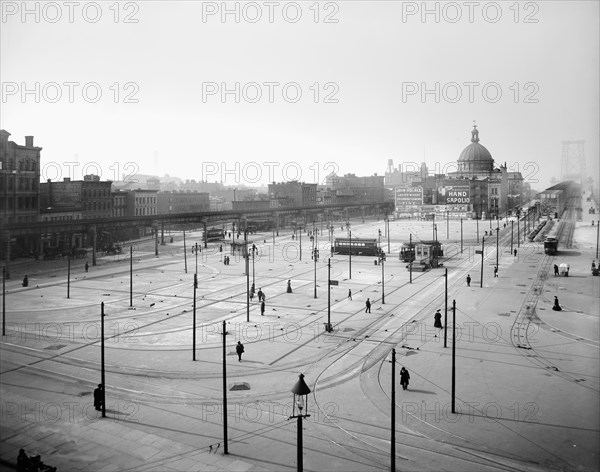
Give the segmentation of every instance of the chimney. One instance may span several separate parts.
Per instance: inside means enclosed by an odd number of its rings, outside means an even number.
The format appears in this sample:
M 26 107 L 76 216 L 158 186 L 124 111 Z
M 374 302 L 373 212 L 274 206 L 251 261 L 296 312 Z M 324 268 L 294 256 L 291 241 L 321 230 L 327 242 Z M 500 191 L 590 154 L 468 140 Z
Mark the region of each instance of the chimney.
M 34 147 L 33 141 L 34 137 L 32 136 L 25 136 L 25 146 L 28 147 Z

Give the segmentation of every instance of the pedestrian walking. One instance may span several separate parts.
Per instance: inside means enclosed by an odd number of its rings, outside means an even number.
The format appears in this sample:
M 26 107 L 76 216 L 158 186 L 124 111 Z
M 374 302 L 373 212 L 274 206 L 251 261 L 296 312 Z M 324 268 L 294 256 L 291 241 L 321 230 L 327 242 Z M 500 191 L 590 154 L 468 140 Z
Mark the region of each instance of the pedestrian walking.
M 567 264 L 566 270 L 565 272 L 565 276 L 569 277 L 567 276 L 569 276 L 570 265 Z
M 470 287 L 471 279 L 470 274 L 468 274 L 466 278 L 467 286 Z
M 352 294 L 351 289 L 349 289 L 348 294 L 348 298 L 351 302 L 352 300 Z
M 264 299 L 261 303 L 261 316 L 264 316 L 265 308 L 265 303 Z
M 559 268 L 557 264 L 554 264 L 554 276 L 559 276 Z
M 366 306 L 365 313 L 371 313 L 371 303 L 369 298 L 368 297 L 365 303 Z
M 86 262 L 84 268 L 85 268 L 85 272 L 87 273 L 89 269 L 89 265 L 88 262 Z
M 494 277 L 498 277 L 498 268 L 496 265 L 494 268 Z
M 403 388 L 403 390 L 407 390 L 408 385 L 409 383 L 410 375 L 408 371 L 405 367 L 402 367 L 400 373 L 400 382 Z
M 291 280 L 288 280 L 287 285 L 287 293 L 292 293 Z
M 562 311 L 562 307 L 560 306 L 559 301 L 556 295 L 554 298 L 554 305 L 552 309 L 552 310 L 557 311 Z
M 434 328 L 443 328 L 441 321 L 441 316 L 440 309 L 438 309 L 435 314 L 434 317 Z
M 102 384 L 98 384 L 98 388 L 94 389 L 93 395 L 94 399 L 94 406 L 96 410 L 96 411 L 100 411 L 102 408 L 103 392 L 103 388 Z
M 28 287 L 28 277 L 29 276 L 25 275 L 22 282 L 22 286 L 24 287 Z
M 239 340 L 236 346 L 236 352 L 238 356 L 238 360 L 240 363 L 242 359 L 242 355 L 244 352 L 244 347 L 243 345 Z
M 258 297 L 258 301 L 261 302 L 262 300 L 263 295 L 262 288 L 259 288 L 259 291 L 257 293 Z
M 514 257 L 517 257 L 517 249 L 514 249 Z

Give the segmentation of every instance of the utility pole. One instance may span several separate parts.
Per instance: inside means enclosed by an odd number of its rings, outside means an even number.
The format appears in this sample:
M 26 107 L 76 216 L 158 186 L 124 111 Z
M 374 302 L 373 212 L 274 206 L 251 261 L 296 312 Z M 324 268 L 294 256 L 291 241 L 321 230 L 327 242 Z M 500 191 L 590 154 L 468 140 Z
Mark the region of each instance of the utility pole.
M 456 328 L 455 330 L 456 322 L 456 303 L 454 299 L 452 308 L 453 314 L 453 334 L 452 357 L 452 386 L 451 384 L 452 392 L 452 413 L 455 413 L 455 370 L 456 336 Z
M 481 269 L 481 273 L 480 288 L 484 287 L 483 286 L 484 265 L 484 251 L 485 237 L 482 237 L 482 250 Z
M 390 468 L 391 472 L 396 472 L 395 459 L 395 445 L 396 447 L 395 432 L 396 421 L 395 414 L 395 374 L 396 354 L 395 347 L 392 350 L 392 358 L 391 362 L 392 366 L 391 387 L 391 452 L 390 450 L 391 458 L 391 464 Z
M 512 255 L 514 251 L 513 250 L 513 236 L 514 224 L 514 220 L 511 220 L 511 255 Z
M 463 221 L 462 217 L 460 221 L 461 225 L 461 255 L 463 252 Z
M 444 326 L 444 348 L 448 347 L 447 346 L 447 323 L 448 301 L 448 270 L 449 269 L 445 268 L 445 305 Z
M 227 455 L 228 453 L 228 445 L 227 422 L 227 387 L 226 364 L 226 321 L 222 321 L 222 331 L 223 341 L 222 346 L 223 368 L 223 383 L 222 381 L 223 389 L 223 432 L 224 450 L 224 454 Z
M 105 362 L 104 329 L 104 315 L 105 317 L 104 308 L 104 302 L 101 302 L 101 374 L 102 396 L 102 418 L 106 417 L 106 398 L 105 391 L 106 393 L 105 374 Z
M 183 231 L 184 253 L 184 264 L 185 272 L 187 275 L 187 256 L 186 241 L 185 228 Z
M 499 265 L 499 226 L 497 226 L 496 231 L 496 269 L 498 269 Z
M 133 307 L 132 299 L 133 281 L 133 246 L 130 246 L 130 307 Z
M 69 238 L 68 257 L 68 262 L 67 293 L 67 297 L 69 300 L 70 296 L 70 275 L 71 261 L 72 241 L 72 234 L 69 234 Z
M 244 243 L 245 263 L 245 267 L 247 287 L 247 322 L 251 321 L 250 320 L 250 285 L 249 268 L 248 243 L 247 236 L 248 232 L 247 227 L 247 223 L 244 232 Z
M 3 272 L 2 283 L 2 336 L 6 336 L 6 332 L 5 328 L 6 322 L 6 290 L 5 286 L 6 272 L 6 267 L 3 267 L 2 272 Z
M 194 274 L 193 291 L 193 359 L 195 362 L 196 358 L 196 300 L 197 296 L 196 294 L 198 284 L 197 279 L 197 274 Z
M 329 257 L 328 262 L 328 309 L 327 313 L 328 317 L 327 327 L 326 331 L 330 332 L 332 331 L 331 322 L 331 305 L 330 298 L 331 276 L 331 261 Z
M 414 256 L 416 252 L 413 247 L 412 244 L 412 232 L 409 236 L 409 250 L 412 251 L 409 255 L 409 283 L 413 284 L 412 283 L 412 263 Z

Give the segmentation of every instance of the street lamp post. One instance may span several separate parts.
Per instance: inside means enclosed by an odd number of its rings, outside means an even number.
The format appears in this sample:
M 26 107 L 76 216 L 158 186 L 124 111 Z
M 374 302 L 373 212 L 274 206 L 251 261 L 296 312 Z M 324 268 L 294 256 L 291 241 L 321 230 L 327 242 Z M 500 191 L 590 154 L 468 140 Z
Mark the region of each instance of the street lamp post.
M 222 380 L 223 400 L 223 432 L 224 450 L 224 454 L 227 455 L 228 453 L 228 442 L 227 419 L 227 387 L 226 364 L 226 337 L 227 333 L 226 326 L 226 321 L 222 321 L 222 334 L 223 338 L 222 347 L 222 360 L 223 376 Z
M 332 331 L 331 324 L 331 304 L 330 300 L 331 280 L 331 260 L 332 259 L 328 258 L 328 310 L 327 314 L 328 314 L 326 330 L 327 332 L 331 332 Z
M 312 392 L 304 380 L 304 375 L 301 373 L 297 382 L 291 390 L 293 394 L 293 415 L 288 419 L 297 419 L 297 432 L 298 436 L 297 447 L 297 472 L 303 472 L 303 455 L 302 451 L 303 447 L 302 424 L 302 419 L 311 416 L 308 414 L 303 414 L 304 409 L 308 410 L 308 394 Z M 298 412 L 296 415 L 296 408 Z
M 244 230 L 244 245 L 245 267 L 247 287 L 247 298 L 246 302 L 247 308 L 247 322 L 251 321 L 250 320 L 250 293 L 249 270 L 249 263 L 248 246 L 247 233 L 248 235 L 247 224 Z
M 461 223 L 461 255 L 463 252 L 463 221 L 462 217 L 460 221 Z
M 184 228 L 183 233 L 184 252 L 184 266 L 185 272 L 187 275 L 187 255 L 185 230 Z

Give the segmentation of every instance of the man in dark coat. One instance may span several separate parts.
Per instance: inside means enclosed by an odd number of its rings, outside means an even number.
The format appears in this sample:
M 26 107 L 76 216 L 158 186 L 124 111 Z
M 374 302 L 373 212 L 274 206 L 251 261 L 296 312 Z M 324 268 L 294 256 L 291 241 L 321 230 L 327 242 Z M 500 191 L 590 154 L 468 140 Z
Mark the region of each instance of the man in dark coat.
M 261 312 L 261 316 L 264 316 L 265 308 L 265 302 L 264 299 L 261 303 L 261 308 L 260 306 Z
M 369 298 L 368 297 L 365 303 L 366 305 L 365 313 L 371 313 L 371 303 Z
M 287 287 L 287 293 L 292 293 L 291 280 L 288 280 Z
M 97 411 L 100 411 L 102 408 L 103 393 L 103 389 L 102 384 L 98 384 L 98 386 L 94 391 L 94 406 Z
M 434 317 L 434 328 L 443 328 L 441 321 L 441 316 L 442 316 L 439 309 L 438 309 L 435 314 Z
M 239 340 L 236 346 L 236 352 L 238 356 L 238 361 L 241 362 L 242 354 L 244 351 L 244 347 L 243 345 Z
M 555 296 L 554 299 L 554 305 L 552 309 L 552 310 L 557 311 L 562 311 L 562 309 L 559 303 L 557 296 Z
M 470 287 L 471 278 L 469 273 L 466 278 L 467 286 Z
M 408 386 L 410 377 L 408 370 L 403 367 L 402 366 L 400 373 L 400 382 L 404 390 L 406 390 Z

